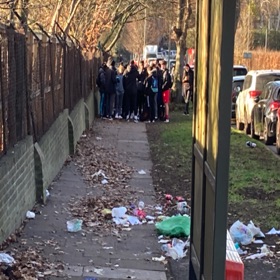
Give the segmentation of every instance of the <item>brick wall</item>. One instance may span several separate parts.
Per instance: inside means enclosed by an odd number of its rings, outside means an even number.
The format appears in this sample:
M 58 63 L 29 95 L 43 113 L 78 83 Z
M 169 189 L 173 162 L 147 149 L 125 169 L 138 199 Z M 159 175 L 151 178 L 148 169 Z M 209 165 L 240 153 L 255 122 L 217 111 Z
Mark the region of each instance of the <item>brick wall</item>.
M 0 161 L 0 239 L 0 243 L 11 233 L 15 231 L 18 228 L 25 217 L 26 212 L 34 206 L 36 198 L 35 183 L 34 153 L 33 140 L 30 136 L 20 142 L 12 149 L 8 150 L 7 154 L 2 157 Z
M 69 116 L 71 120 L 71 122 L 73 126 L 73 143 L 74 149 L 75 149 L 77 142 L 85 129 L 86 129 L 85 120 L 85 110 L 84 99 L 81 99 L 77 104 L 70 114 Z
M 86 115 L 85 110 L 87 109 L 88 121 L 90 125 L 94 118 L 94 113 L 93 94 L 90 94 L 86 101 L 81 98 L 69 116 L 68 109 L 64 110 L 59 116 L 50 128 L 44 135 L 39 142 L 34 144 L 31 136 L 20 142 L 12 149 L 8 150 L 6 155 L 0 158 L 0 243 L 19 227 L 25 217 L 26 211 L 32 209 L 36 201 L 45 201 L 45 191 L 60 171 L 70 151 L 71 141 L 74 151 L 76 144 L 86 127 Z
M 94 94 L 95 93 L 91 92 L 87 99 L 85 101 L 86 107 L 87 105 L 89 115 L 88 116 L 88 122 L 89 126 L 91 125 L 94 119 L 95 115 L 95 109 L 94 98 Z
M 45 200 L 45 191 L 46 189 L 57 175 L 64 163 L 69 153 L 68 123 L 68 109 L 65 109 L 59 116 L 50 128 L 44 135 L 39 142 L 35 147 L 35 156 L 37 188 L 37 198 L 38 200 L 42 199 Z M 40 182 L 40 176 L 42 177 Z

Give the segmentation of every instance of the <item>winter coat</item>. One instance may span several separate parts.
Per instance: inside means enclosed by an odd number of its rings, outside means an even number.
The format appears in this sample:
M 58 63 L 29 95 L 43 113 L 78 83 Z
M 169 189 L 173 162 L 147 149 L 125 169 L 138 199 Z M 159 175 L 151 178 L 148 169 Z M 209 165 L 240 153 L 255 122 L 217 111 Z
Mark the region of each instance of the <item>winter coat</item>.
M 115 94 L 116 92 L 116 71 L 114 67 L 110 66 L 111 67 L 107 67 L 107 69 L 105 71 L 105 75 L 106 81 L 105 90 L 106 94 Z
M 125 70 L 124 77 L 124 87 L 125 91 L 126 91 L 130 94 L 137 94 L 137 84 L 138 72 L 135 66 L 134 65 L 130 65 L 126 71 Z
M 153 71 L 152 74 L 147 77 L 144 83 L 145 89 L 145 95 L 150 96 L 155 94 L 152 90 L 153 77 L 157 79 L 158 79 L 157 74 L 157 72 L 155 71 Z
M 100 84 L 99 88 L 100 92 L 104 93 L 105 91 L 106 83 L 105 72 L 103 68 L 101 66 L 99 69 L 98 78 L 100 82 Z
M 116 88 L 116 93 L 118 94 L 122 94 L 124 93 L 123 80 L 123 74 L 118 74 L 116 78 L 117 79 Z
M 162 88 L 162 91 L 165 91 L 171 88 L 172 87 L 172 83 L 171 76 L 168 69 L 166 68 L 163 72 Z

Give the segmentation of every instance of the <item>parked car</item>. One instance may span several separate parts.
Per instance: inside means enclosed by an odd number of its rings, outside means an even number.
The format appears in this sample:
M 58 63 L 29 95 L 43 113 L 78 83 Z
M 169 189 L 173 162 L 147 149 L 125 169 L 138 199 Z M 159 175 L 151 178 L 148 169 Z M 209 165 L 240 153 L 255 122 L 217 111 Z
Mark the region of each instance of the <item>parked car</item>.
M 280 81 L 276 81 L 267 83 L 262 92 L 256 99 L 256 103 L 252 110 L 251 133 L 252 138 L 258 139 L 262 135 L 264 138 L 264 142 L 266 145 L 270 145 L 274 143 L 276 139 L 276 134 L 277 112 L 278 108 L 280 108 Z
M 277 111 L 277 117 L 276 132 L 276 150 L 278 155 L 280 155 L 280 107 Z
M 265 86 L 268 82 L 280 80 L 280 70 L 252 70 L 254 71 L 249 71 L 245 78 L 243 86 L 243 90 L 240 92 L 236 101 L 236 110 L 235 108 L 236 116 L 236 123 L 237 129 L 242 130 L 245 128 L 246 133 L 249 134 L 251 133 L 251 127 L 252 115 L 253 109 L 255 105 L 259 100 L 259 96 L 261 95 L 263 90 Z
M 164 57 L 163 52 L 158 52 L 157 57 L 159 59 L 164 59 Z
M 236 101 L 239 94 L 242 90 L 245 77 L 246 76 L 235 76 L 233 77 L 232 88 L 232 108 L 231 112 L 232 114 L 232 118 L 235 118 L 235 113 Z
M 170 53 L 170 58 L 175 59 L 176 57 L 176 50 L 171 50 Z
M 233 76 L 245 76 L 248 72 L 247 68 L 245 66 L 241 65 L 234 65 L 233 68 Z
M 176 61 L 175 59 L 170 59 L 168 65 L 167 66 L 170 71 L 174 65 L 175 67 Z M 168 63 L 168 60 L 167 61 Z

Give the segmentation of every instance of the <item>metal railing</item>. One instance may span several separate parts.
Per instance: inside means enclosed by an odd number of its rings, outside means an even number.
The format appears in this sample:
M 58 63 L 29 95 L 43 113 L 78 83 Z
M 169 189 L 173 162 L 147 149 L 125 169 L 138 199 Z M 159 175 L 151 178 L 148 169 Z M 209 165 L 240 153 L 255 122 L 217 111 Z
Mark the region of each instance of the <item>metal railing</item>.
M 38 141 L 50 127 L 61 112 L 67 107 L 70 112 L 81 98 L 87 98 L 95 85 L 94 81 L 98 70 L 98 60 L 82 53 L 81 49 L 71 42 L 54 37 L 50 37 L 46 34 L 37 34 L 33 32 L 28 32 L 28 34 L 22 34 L 17 32 L 12 28 L 1 25 L 0 32 L 0 156 L 4 154 L 8 148 L 13 146 L 28 135 L 33 135 L 34 141 Z

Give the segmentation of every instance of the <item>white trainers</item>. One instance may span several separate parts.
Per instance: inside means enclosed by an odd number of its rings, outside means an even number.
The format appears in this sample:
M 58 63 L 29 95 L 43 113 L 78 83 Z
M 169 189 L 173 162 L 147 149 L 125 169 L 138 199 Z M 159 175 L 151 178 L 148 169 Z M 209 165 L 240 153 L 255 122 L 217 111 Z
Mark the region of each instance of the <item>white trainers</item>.
M 138 123 L 138 119 L 137 116 L 134 116 L 134 122 L 137 123 Z
M 115 119 L 119 119 L 119 117 L 118 112 L 115 116 Z
M 167 119 L 166 118 L 165 123 L 169 123 L 169 119 Z

